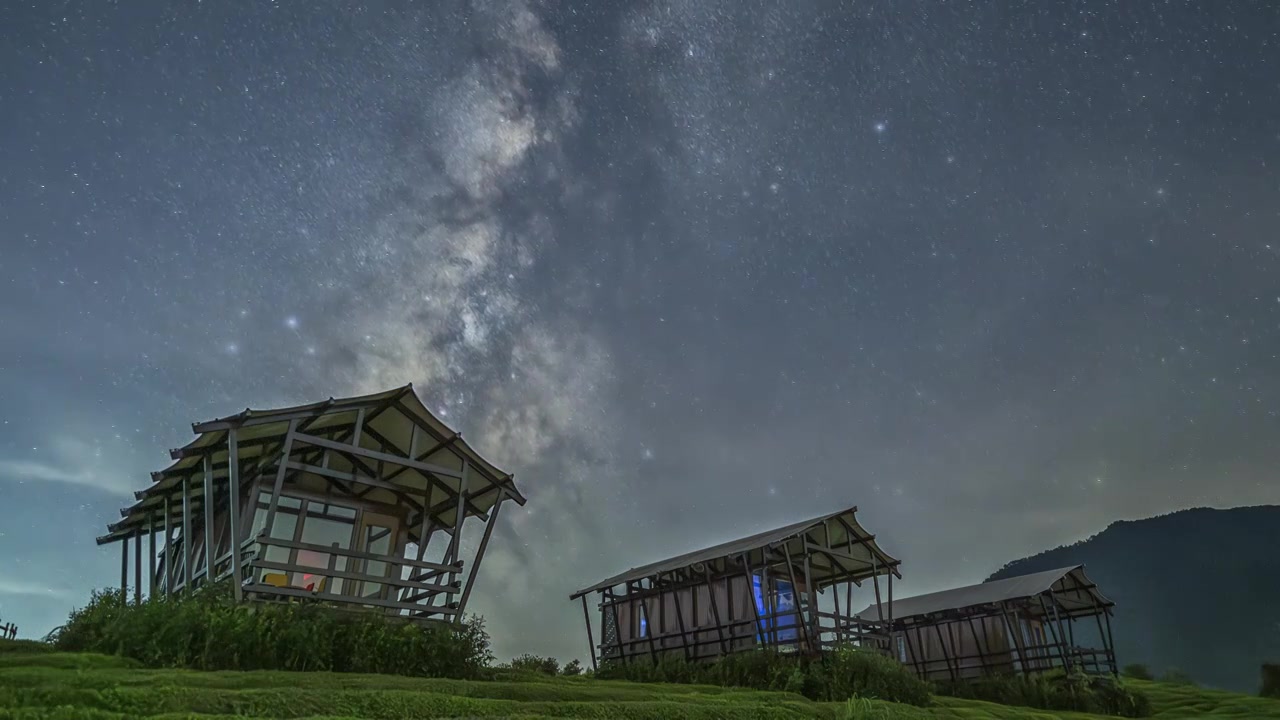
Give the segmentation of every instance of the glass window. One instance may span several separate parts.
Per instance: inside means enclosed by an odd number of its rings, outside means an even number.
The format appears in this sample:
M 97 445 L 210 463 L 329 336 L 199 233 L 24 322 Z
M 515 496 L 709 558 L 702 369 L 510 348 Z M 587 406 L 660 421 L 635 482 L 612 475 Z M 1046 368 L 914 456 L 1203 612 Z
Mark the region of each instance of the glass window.
M 346 550 L 350 549 L 354 528 L 354 521 L 337 519 L 327 512 L 335 506 L 326 506 L 319 503 L 309 502 L 306 509 L 301 535 L 301 542 L 309 544 Z M 292 585 L 319 592 L 343 594 L 343 581 L 339 578 L 327 578 L 324 572 L 316 573 L 299 572 L 294 574 Z M 296 565 L 328 570 L 332 561 L 334 569 L 342 571 L 347 570 L 347 557 L 309 549 L 300 549 L 297 554 Z
M 637 603 L 639 628 L 638 637 L 643 638 L 648 637 L 648 630 L 647 613 L 645 612 L 644 605 Z

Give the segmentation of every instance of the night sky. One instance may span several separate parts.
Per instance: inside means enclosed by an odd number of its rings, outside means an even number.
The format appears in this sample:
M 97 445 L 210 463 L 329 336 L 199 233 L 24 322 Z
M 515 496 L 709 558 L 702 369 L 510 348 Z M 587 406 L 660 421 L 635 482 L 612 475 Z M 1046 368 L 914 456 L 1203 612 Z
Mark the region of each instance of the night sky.
M 1006 561 L 1094 534 L 1111 522 L 1200 506 L 1280 503 L 1280 14 L 1266 2 L 748 2 L 50 2 L 0 3 L 0 618 L 38 638 L 98 587 L 118 584 L 118 549 L 93 543 L 199 420 L 413 383 L 430 408 L 518 480 L 530 503 L 504 512 L 471 606 L 485 615 L 500 659 L 527 652 L 585 658 L 580 608 L 567 594 L 625 568 L 850 505 L 887 551 L 902 559 L 906 594 L 978 581 Z

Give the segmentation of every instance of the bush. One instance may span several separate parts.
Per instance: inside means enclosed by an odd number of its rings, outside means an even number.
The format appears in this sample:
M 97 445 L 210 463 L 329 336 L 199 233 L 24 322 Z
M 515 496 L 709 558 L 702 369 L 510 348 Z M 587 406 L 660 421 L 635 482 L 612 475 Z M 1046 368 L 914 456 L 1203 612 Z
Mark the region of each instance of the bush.
M 512 660 L 510 666 L 512 670 L 538 673 L 553 676 L 559 674 L 559 663 L 557 659 L 550 657 L 542 657 L 525 653 Z
M 1261 667 L 1262 682 L 1260 692 L 1260 696 L 1280 699 L 1280 664 L 1264 663 Z
M 1068 674 L 1059 670 L 1035 675 L 991 675 L 966 681 L 937 683 L 935 687 L 940 694 L 1007 705 L 1022 706 L 1054 711 L 1073 711 L 1135 718 L 1148 717 L 1153 713 L 1150 701 L 1145 695 L 1126 686 L 1117 678 L 1109 676 L 1094 676 L 1077 673 Z
M 904 666 L 881 654 L 854 648 L 845 648 L 830 652 L 819 658 L 779 654 L 771 650 L 757 650 L 730 654 L 712 662 L 688 662 L 677 656 L 664 656 L 655 664 L 642 658 L 630 663 L 610 661 L 601 666 L 597 676 L 602 679 L 619 679 L 637 682 L 658 682 L 711 685 L 791 692 L 819 701 L 844 702 L 854 696 L 923 706 L 928 704 L 930 697 L 928 686 Z
M 575 659 L 565 665 L 560 673 L 566 676 L 578 676 L 582 674 L 583 669 L 579 660 Z
M 1121 671 L 1122 676 L 1128 678 L 1147 681 L 1151 681 L 1155 678 L 1146 665 L 1137 663 L 1124 666 Z
M 479 678 L 492 659 L 488 637 L 481 618 L 472 618 L 460 626 L 416 624 L 388 616 L 346 611 L 318 604 L 236 604 L 232 599 L 229 585 L 224 583 L 201 588 L 189 596 L 158 597 L 136 605 L 124 602 L 117 591 L 95 592 L 87 606 L 73 611 L 67 622 L 50 637 L 58 650 L 109 654 L 132 658 L 147 666 L 216 670 L 277 670 L 373 673 L 432 677 Z
M 1196 685 L 1194 679 L 1187 673 L 1181 670 L 1174 668 L 1170 668 L 1159 678 L 1159 682 L 1177 685 L 1192 686 Z

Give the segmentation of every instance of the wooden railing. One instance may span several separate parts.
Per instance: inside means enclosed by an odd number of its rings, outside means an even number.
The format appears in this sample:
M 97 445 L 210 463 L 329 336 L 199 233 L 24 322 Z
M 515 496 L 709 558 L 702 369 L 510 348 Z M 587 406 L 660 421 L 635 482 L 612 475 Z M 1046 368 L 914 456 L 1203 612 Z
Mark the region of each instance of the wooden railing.
M 369 606 L 419 614 L 457 615 L 458 610 L 446 604 L 442 606 L 423 604 L 415 601 L 443 594 L 449 597 L 461 592 L 461 582 L 435 583 L 414 579 L 429 571 L 435 574 L 461 574 L 463 563 L 446 564 L 434 563 L 398 556 L 392 556 L 289 540 L 260 537 L 254 541 L 262 548 L 248 561 L 249 577 L 244 586 L 245 591 L 263 595 L 314 599 L 360 606 Z M 316 552 L 328 556 L 327 567 L 321 567 L 265 560 L 266 551 L 268 547 Z M 318 580 L 315 591 L 287 585 L 283 587 L 262 582 L 262 570 L 283 574 L 302 573 L 324 579 L 322 587 Z M 364 596 L 352 593 L 347 588 L 364 587 L 366 583 L 375 584 L 379 592 Z M 372 562 L 382 563 L 386 569 L 382 575 L 364 570 Z M 401 567 L 408 567 L 418 571 L 406 579 L 401 576 Z M 342 594 L 334 592 L 335 580 L 344 580 Z M 392 599 L 391 594 L 403 591 L 404 599 Z M 337 567 L 339 557 L 347 560 L 343 569 Z
M 762 614 L 758 617 L 725 622 L 720 625 L 705 625 L 656 633 L 651 631 L 645 636 L 600 643 L 601 658 L 612 659 L 655 659 L 663 656 L 683 654 L 688 659 L 709 659 L 723 654 L 758 648 L 771 648 L 783 652 L 807 652 L 813 650 L 830 650 L 841 646 L 858 645 L 885 652 L 889 649 L 889 637 L 882 624 L 864 621 L 831 613 L 817 612 L 819 628 L 803 624 L 800 618 L 807 610 L 790 610 Z M 832 619 L 835 624 L 827 626 L 822 625 L 822 618 Z
M 17 628 L 16 624 L 11 623 L 0 625 L 0 639 L 8 640 L 12 640 L 16 639 L 17 633 Z

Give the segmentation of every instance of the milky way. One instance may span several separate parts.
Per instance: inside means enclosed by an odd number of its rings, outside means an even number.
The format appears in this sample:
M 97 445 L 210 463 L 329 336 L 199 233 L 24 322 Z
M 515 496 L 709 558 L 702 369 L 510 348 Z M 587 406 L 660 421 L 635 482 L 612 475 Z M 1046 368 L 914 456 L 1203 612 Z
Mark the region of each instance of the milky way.
M 569 592 L 624 568 L 849 504 L 902 565 L 908 593 L 979 580 L 1007 560 L 1089 535 L 1112 521 L 1196 506 L 1280 501 L 1280 179 L 1280 19 L 1261 4 L 1052 3 L 726 2 L 693 3 L 196 3 L 87 3 L 0 8 L 0 617 L 35 635 L 55 626 L 91 589 L 116 583 L 117 559 L 92 541 L 199 421 L 253 407 L 296 403 L 414 383 L 430 407 L 518 480 L 531 501 L 504 516 L 472 601 L 486 617 L 501 658 L 525 651 L 581 658 L 586 646 Z

